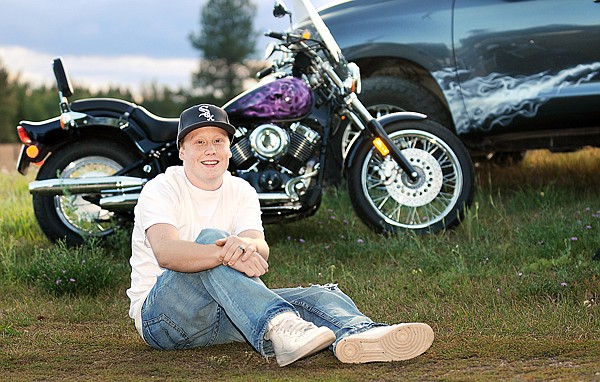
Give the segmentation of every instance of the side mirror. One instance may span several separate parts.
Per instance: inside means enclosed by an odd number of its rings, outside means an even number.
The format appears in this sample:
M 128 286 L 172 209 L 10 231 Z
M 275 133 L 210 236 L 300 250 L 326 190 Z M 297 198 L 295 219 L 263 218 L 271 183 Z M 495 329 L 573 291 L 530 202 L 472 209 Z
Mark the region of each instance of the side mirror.
M 277 18 L 282 18 L 286 16 L 287 15 L 291 15 L 291 13 L 287 8 L 283 2 L 279 0 L 276 0 L 274 6 L 273 11 L 273 15 Z
M 55 77 L 57 83 L 58 89 L 64 97 L 69 97 L 73 95 L 73 89 L 69 79 L 63 65 L 62 60 L 60 57 L 54 59 L 52 64 Z

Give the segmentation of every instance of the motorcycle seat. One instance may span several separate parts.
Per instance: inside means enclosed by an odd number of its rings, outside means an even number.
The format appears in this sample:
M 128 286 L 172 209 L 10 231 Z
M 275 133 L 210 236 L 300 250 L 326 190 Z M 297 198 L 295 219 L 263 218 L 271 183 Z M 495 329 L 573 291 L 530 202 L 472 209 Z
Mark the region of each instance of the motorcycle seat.
M 71 110 L 79 112 L 108 112 L 113 113 L 119 116 L 129 113 L 130 117 L 147 135 L 149 139 L 155 142 L 166 142 L 176 140 L 179 118 L 166 118 L 155 115 L 143 107 L 130 102 L 118 99 L 106 98 L 92 98 L 88 99 L 77 100 L 71 103 Z

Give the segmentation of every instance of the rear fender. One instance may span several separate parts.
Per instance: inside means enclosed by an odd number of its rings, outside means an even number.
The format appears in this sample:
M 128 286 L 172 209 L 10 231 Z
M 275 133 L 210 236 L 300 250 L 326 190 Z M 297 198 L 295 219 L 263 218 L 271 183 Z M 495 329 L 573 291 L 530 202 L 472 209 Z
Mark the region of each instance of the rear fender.
M 142 153 L 143 151 L 136 143 L 135 139 L 131 135 L 124 132 L 123 126 L 128 124 L 121 119 L 110 117 L 95 117 L 87 115 L 76 127 L 71 127 L 68 129 L 62 129 L 59 116 L 52 119 L 40 122 L 22 121 L 20 124 L 25 130 L 31 140 L 31 144 L 24 144 L 17 162 L 17 170 L 22 174 L 26 174 L 28 167 L 30 163 L 40 163 L 44 161 L 50 153 L 58 150 L 63 146 L 90 138 L 95 138 L 104 137 L 109 140 L 114 140 L 122 143 L 129 142 L 131 149 Z M 32 158 L 27 155 L 27 146 L 35 145 L 39 149 L 39 153 L 36 157 Z

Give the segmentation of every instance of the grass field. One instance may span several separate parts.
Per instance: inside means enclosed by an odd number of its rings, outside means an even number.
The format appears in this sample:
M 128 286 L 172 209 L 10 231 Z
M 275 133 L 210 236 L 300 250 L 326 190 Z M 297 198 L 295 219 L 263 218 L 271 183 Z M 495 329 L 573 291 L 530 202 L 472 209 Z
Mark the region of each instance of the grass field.
M 190 381 L 432 381 L 437 380 L 600 381 L 600 237 L 600 150 L 588 149 L 568 154 L 551 154 L 545 151 L 530 152 L 521 164 L 504 168 L 487 165 L 477 167 L 477 194 L 474 204 L 460 226 L 453 231 L 423 237 L 405 233 L 392 238 L 378 236 L 366 229 L 354 214 L 344 189 L 328 190 L 322 206 L 315 216 L 295 223 L 265 227 L 271 247 L 270 271 L 263 279 L 271 288 L 334 282 L 354 299 L 361 310 L 376 320 L 384 322 L 420 321 L 431 324 L 437 336 L 428 353 L 407 362 L 355 365 L 340 364 L 328 350 L 284 368 L 262 358 L 245 343 L 174 352 L 149 350 L 139 339 L 127 314 L 128 300 L 124 293 L 130 280 L 128 231 L 124 230 L 103 247 L 93 243 L 77 250 L 49 243 L 36 225 L 26 184 L 30 179 L 11 172 L 0 173 L 0 380 L 33 381 L 41 380 Z

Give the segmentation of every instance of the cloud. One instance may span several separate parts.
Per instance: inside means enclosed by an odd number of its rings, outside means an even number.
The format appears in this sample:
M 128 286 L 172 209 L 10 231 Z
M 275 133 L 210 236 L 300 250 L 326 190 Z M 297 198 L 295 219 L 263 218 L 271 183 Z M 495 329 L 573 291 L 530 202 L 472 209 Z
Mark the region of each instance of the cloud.
M 174 88 L 191 86 L 191 76 L 198 63 L 198 52 L 193 49 L 187 38 L 188 33 L 198 30 L 200 10 L 207 0 L 179 0 L 175 2 L 166 2 L 159 0 L 133 0 L 124 2 L 119 0 L 100 0 L 86 3 L 80 0 L 63 0 L 58 8 L 54 2 L 43 0 L 0 0 L 0 13 L 6 16 L 0 26 L 0 60 L 10 73 L 19 73 L 21 79 L 36 84 L 54 85 L 51 63 L 55 55 L 61 55 L 73 84 L 88 87 L 95 90 L 113 86 L 130 88 L 134 92 L 139 92 L 143 85 L 154 83 Z M 273 0 L 253 0 L 257 5 L 257 18 L 254 25 L 258 35 L 256 58 L 262 57 L 266 43 L 273 40 L 261 36 L 266 29 L 283 30 L 289 26 L 287 18 L 275 19 L 272 15 Z M 334 0 L 313 0 L 313 4 L 318 7 Z M 83 3 L 86 14 L 91 17 L 81 17 Z
M 160 58 L 138 55 L 105 56 L 95 55 L 63 55 L 63 62 L 73 84 L 88 87 L 93 90 L 105 89 L 111 86 L 129 88 L 134 92 L 139 92 L 143 86 L 154 83 L 172 88 L 189 87 L 191 83 L 191 76 L 198 64 L 198 59 L 188 58 Z M 54 56 L 50 54 L 33 50 L 18 46 L 0 46 L 0 59 L 9 72 L 14 75 L 18 74 L 20 79 L 34 84 L 54 84 L 54 78 L 51 65 Z

